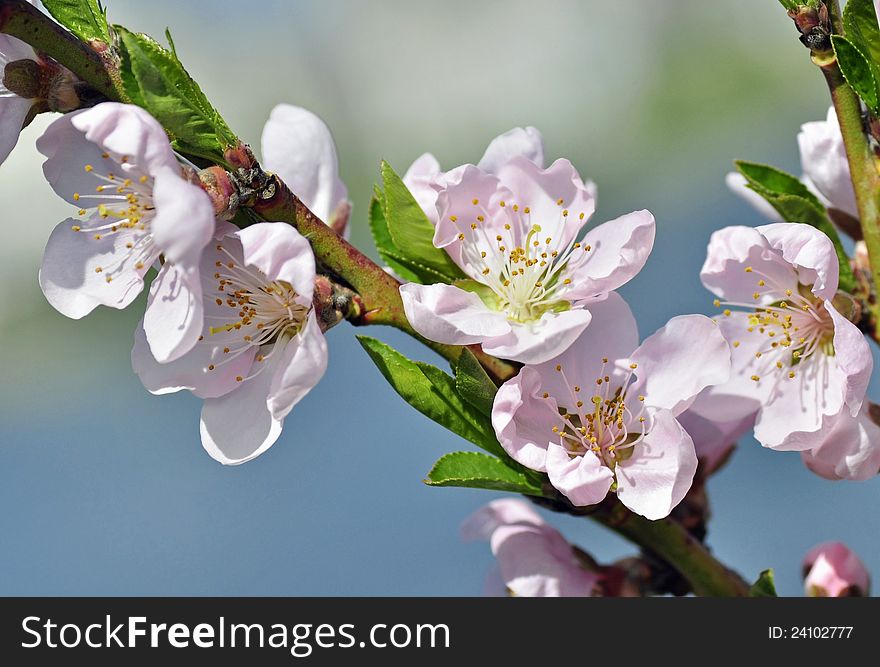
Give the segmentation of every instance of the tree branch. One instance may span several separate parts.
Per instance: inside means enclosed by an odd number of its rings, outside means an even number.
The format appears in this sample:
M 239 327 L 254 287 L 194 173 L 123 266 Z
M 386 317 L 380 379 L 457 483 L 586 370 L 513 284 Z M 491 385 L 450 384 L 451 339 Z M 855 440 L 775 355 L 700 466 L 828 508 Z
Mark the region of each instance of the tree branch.
M 854 189 L 862 233 L 868 252 L 874 284 L 880 286 L 880 174 L 869 144 L 863 121 L 860 101 L 857 95 L 847 83 L 833 54 L 825 57 L 814 55 L 813 60 L 820 68 L 827 82 L 842 134 Z M 829 0 L 826 4 L 834 34 L 844 34 L 842 16 L 838 0 Z M 877 304 L 871 304 L 873 319 L 877 318 Z

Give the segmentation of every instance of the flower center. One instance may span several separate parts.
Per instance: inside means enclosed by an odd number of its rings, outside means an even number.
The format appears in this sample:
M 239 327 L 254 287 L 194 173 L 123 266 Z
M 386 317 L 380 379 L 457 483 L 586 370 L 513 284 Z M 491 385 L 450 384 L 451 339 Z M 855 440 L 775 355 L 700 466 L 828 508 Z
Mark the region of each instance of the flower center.
M 468 224 L 451 215 L 450 219 L 460 230 L 458 238 L 461 243 L 462 255 L 469 269 L 467 273 L 475 280 L 491 289 L 495 302 L 492 306 L 506 313 L 511 320 L 522 323 L 537 320 L 547 311 L 568 309 L 569 303 L 564 296 L 573 282 L 563 274 L 576 252 L 585 253 L 591 250 L 590 246 L 575 242 L 562 243 L 542 231 L 541 225 L 531 222 L 532 213 L 529 206 L 520 208 L 518 204 L 507 205 L 503 200 L 498 205 L 521 224 L 504 224 L 502 229 L 493 232 L 486 229 L 485 221 L 489 216 L 489 210 L 474 198 L 475 218 Z M 559 200 L 560 229 L 569 216 L 569 211 L 563 207 L 563 201 Z M 583 221 L 585 214 L 580 212 L 579 219 Z
M 155 262 L 159 256 L 150 232 L 150 221 L 154 214 L 152 194 L 153 182 L 149 175 L 143 174 L 123 156 L 117 160 L 106 152 L 101 155 L 104 161 L 98 168 L 90 164 L 84 166 L 85 172 L 94 177 L 97 183 L 93 193 L 73 193 L 73 199 L 82 205 L 77 214 L 84 219 L 82 224 L 72 226 L 72 231 L 89 234 L 96 242 L 109 235 L 119 235 L 124 238 L 123 250 L 112 264 L 94 267 L 95 273 L 104 273 L 106 282 L 111 283 L 114 276 L 133 263 L 135 270 L 141 271 Z M 120 167 L 127 176 L 119 176 L 109 169 L 111 162 Z
M 622 380 L 604 374 L 609 359 L 603 357 L 602 375 L 596 378 L 592 394 L 588 399 L 581 386 L 569 382 L 562 365 L 555 366 L 568 390 L 568 396 L 554 396 L 560 415 L 560 423 L 552 427 L 553 437 L 572 457 L 591 454 L 596 456 L 602 464 L 613 470 L 618 462 L 627 460 L 632 454 L 633 448 L 640 443 L 650 428 L 645 409 L 644 396 L 639 395 L 635 401 L 629 397 L 628 393 L 637 364 L 630 364 L 628 374 Z M 543 399 L 551 399 L 550 393 L 544 392 Z
M 297 301 L 298 295 L 291 285 L 284 281 L 271 281 L 259 270 L 252 266 L 247 266 L 226 249 L 221 243 L 214 246 L 218 256 L 214 264 L 215 271 L 211 276 L 216 285 L 213 291 L 214 303 L 220 308 L 205 318 L 215 322 L 208 330 L 211 335 L 231 334 L 231 338 L 224 337 L 223 360 L 207 367 L 209 371 L 237 357 L 250 348 L 262 348 L 255 360 L 261 363 L 269 359 L 277 350 L 279 342 L 283 342 L 297 335 L 305 324 L 310 308 Z M 262 367 L 248 377 L 235 377 L 240 382 L 258 375 Z M 200 341 L 216 344 L 201 337 Z
M 755 354 L 757 372 L 750 378 L 758 383 L 764 375 L 781 373 L 789 379 L 794 379 L 798 373 L 794 368 L 806 360 L 821 355 L 827 357 L 834 356 L 835 352 L 833 343 L 834 323 L 822 300 L 816 297 L 811 291 L 810 286 L 799 284 L 796 292 L 781 285 L 773 278 L 747 266 L 745 272 L 756 276 L 756 290 L 751 297 L 757 301 L 768 294 L 778 299 L 771 304 L 757 307 L 751 304 L 715 301 L 715 306 L 728 305 L 750 309 L 747 332 L 750 336 L 759 336 L 765 339 L 765 344 Z M 732 341 L 733 348 L 739 347 L 742 341 Z M 724 309 L 724 316 L 731 316 L 731 310 Z

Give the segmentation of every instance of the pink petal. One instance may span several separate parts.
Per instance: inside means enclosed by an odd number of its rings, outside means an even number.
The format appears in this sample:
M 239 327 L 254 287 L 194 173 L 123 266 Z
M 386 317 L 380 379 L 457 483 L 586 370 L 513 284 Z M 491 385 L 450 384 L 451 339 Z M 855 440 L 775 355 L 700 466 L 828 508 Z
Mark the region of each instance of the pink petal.
M 509 590 L 518 597 L 588 597 L 594 594 L 598 581 L 598 575 L 584 569 L 578 564 L 572 548 L 558 532 L 548 527 L 543 528 L 527 525 L 514 525 L 499 527 L 492 536 L 491 543 L 492 550 L 498 560 L 501 576 Z
M 428 218 L 436 225 L 438 221 L 437 202 L 437 196 L 440 188 L 439 181 L 442 175 L 440 165 L 434 156 L 429 153 L 425 153 L 414 161 L 402 178 L 403 181 Z
M 724 337 L 731 345 L 731 373 L 728 381 L 720 385 L 708 387 L 690 408 L 709 420 L 720 422 L 735 422 L 755 415 L 764 403 L 768 402 L 779 375 L 775 373 L 756 382 L 750 378 L 756 375 L 760 377 L 766 369 L 766 363 L 756 358 L 755 353 L 766 348 L 766 338 L 749 332 L 748 314 L 743 312 L 732 312 L 730 316 L 720 316 L 715 319 Z
M 490 173 L 497 174 L 501 167 L 515 157 L 520 156 L 535 164 L 538 168 L 543 168 L 544 162 L 544 147 L 542 135 L 535 127 L 522 128 L 518 127 L 510 130 L 492 140 L 477 165 L 481 169 Z
M 873 367 L 873 360 L 870 348 L 864 336 L 856 326 L 838 312 L 830 301 L 826 301 L 824 305 L 834 323 L 834 332 L 833 343 L 837 365 L 840 370 L 845 376 L 845 401 L 850 410 L 853 417 L 858 413 L 867 390 Z
M 574 309 L 556 313 L 546 312 L 537 322 L 525 323 L 510 322 L 510 332 L 502 336 L 484 339 L 482 346 L 484 351 L 491 355 L 528 364 L 538 364 L 543 363 L 557 356 L 566 350 L 590 324 L 593 315 L 586 309 Z
M 125 308 L 136 298 L 143 288 L 143 277 L 149 269 L 149 265 L 137 270 L 134 261 L 129 258 L 112 271 L 102 269 L 112 266 L 130 252 L 124 245 L 132 240 L 131 231 L 124 230 L 95 239 L 93 234 L 73 231 L 72 227 L 83 222 L 79 220 L 68 219 L 56 225 L 48 240 L 44 253 L 39 278 L 40 285 L 46 298 L 52 306 L 65 316 L 75 319 L 82 318 L 100 304 L 119 309 Z
M 202 286 L 198 268 L 186 269 L 166 261 L 151 285 L 143 325 L 150 348 L 155 358 L 161 363 L 174 360 L 189 352 L 196 343 L 203 330 L 203 315 Z
M 290 284 L 299 296 L 302 304 L 310 304 L 314 293 L 315 262 L 311 247 L 307 240 L 291 226 L 285 223 L 266 222 L 252 225 L 233 234 L 241 243 L 243 259 L 246 265 L 255 267 L 261 271 L 270 282 L 284 281 Z
M 512 158 L 500 167 L 497 175 L 501 185 L 512 193 L 513 200 L 518 206 L 524 222 L 520 224 L 526 232 L 534 225 L 541 226 L 540 236 L 552 239 L 552 245 L 561 252 L 574 241 L 595 210 L 595 202 L 591 193 L 571 163 L 564 159 L 557 159 L 548 169 L 543 169 L 524 157 Z M 524 213 L 526 206 L 531 210 L 529 214 Z
M 185 269 L 195 268 L 200 260 L 202 249 L 212 240 L 215 229 L 215 218 L 212 204 L 206 193 L 201 188 L 181 179 L 179 169 L 170 170 L 164 169 L 155 176 L 153 192 L 153 201 L 156 208 L 156 214 L 149 225 L 154 242 L 168 261 L 181 264 Z
M 803 124 L 797 137 L 803 171 L 834 208 L 841 210 L 856 218 L 859 216 L 843 139 L 833 105 L 829 110 L 825 121 L 810 122 Z
M 544 521 L 531 505 L 521 500 L 509 498 L 495 500 L 482 507 L 467 518 L 462 524 L 460 531 L 463 541 L 489 540 L 496 529 L 504 525 L 521 524 L 528 524 L 536 527 L 546 525 Z
M 553 433 L 552 428 L 562 423 L 553 398 L 544 399 L 540 376 L 534 369 L 527 366 L 520 370 L 518 375 L 504 383 L 497 392 L 493 404 L 491 420 L 499 442 L 511 457 L 526 467 L 539 471 L 546 471 L 546 460 L 547 448 L 552 438 L 558 437 Z
M 186 354 L 170 362 L 159 363 L 150 351 L 142 321 L 136 330 L 131 357 L 133 369 L 146 389 L 154 394 L 165 394 L 187 389 L 200 398 L 214 398 L 225 394 L 241 386 L 236 377 L 245 377 L 250 374 L 256 351 L 252 347 L 232 358 L 223 351 L 225 346 L 235 349 L 240 343 L 231 332 L 219 332 L 213 335 L 205 329 L 203 340 L 199 342 Z M 211 364 L 214 368 L 209 370 Z
M 802 284 L 812 285 L 812 291 L 817 297 L 832 300 L 838 289 L 839 263 L 833 244 L 825 234 L 810 225 L 799 223 L 776 223 L 756 228 L 768 241 L 772 248 L 781 254 L 785 261 L 794 266 Z
M 767 304 L 783 299 L 788 288 L 796 293 L 798 286 L 798 275 L 794 268 L 782 258 L 781 254 L 773 249 L 768 241 L 757 229 L 741 226 L 730 226 L 717 231 L 712 234 L 708 247 L 706 260 L 702 268 L 700 276 L 704 286 L 721 298 L 729 301 L 759 305 Z M 759 289 L 758 283 L 764 279 L 768 287 Z M 763 295 L 757 300 L 752 296 L 757 291 Z M 751 266 L 752 272 L 746 271 Z
M 651 520 L 657 520 L 668 516 L 672 509 L 684 498 L 692 483 L 697 466 L 697 458 L 692 440 L 669 410 L 660 410 L 652 415 L 650 432 L 634 447 L 631 458 L 618 464 L 616 470 L 618 484 L 617 495 L 621 502 L 633 511 Z
M 237 465 L 249 461 L 263 453 L 276 442 L 281 433 L 283 420 L 274 418 L 266 402 L 276 368 L 277 359 L 271 358 L 265 363 L 265 368 L 255 377 L 240 383 L 236 389 L 220 397 L 207 399 L 203 405 L 200 428 L 203 447 L 212 458 L 225 465 Z
M 629 306 L 619 294 L 612 292 L 603 299 L 588 304 L 592 319 L 589 325 L 567 349 L 557 357 L 535 367 L 541 378 L 541 386 L 562 404 L 572 408 L 575 401 L 571 396 L 571 387 L 577 384 L 585 388 L 594 386 L 597 378 L 616 373 L 614 361 L 620 358 L 628 358 L 638 344 L 638 332 L 635 319 Z M 564 370 L 565 379 L 556 368 L 557 364 Z M 603 358 L 609 359 L 609 364 L 604 364 Z
M 585 299 L 614 290 L 631 280 L 644 266 L 651 252 L 655 236 L 655 219 L 649 211 L 643 210 L 627 214 L 590 230 L 582 241 L 583 248 L 590 247 L 589 251 L 576 253 L 564 272 L 564 276 L 572 280 L 572 289 L 565 293 L 565 298 L 571 300 Z
M 520 232 L 518 220 L 513 217 L 512 208 L 502 207 L 500 202 L 512 200 L 513 195 L 510 191 L 502 187 L 497 178 L 471 165 L 466 165 L 456 173 L 457 179 L 453 182 L 448 182 L 440 191 L 437 198 L 438 219 L 433 240 L 435 247 L 445 248 L 450 255 L 465 271 L 469 269 L 473 270 L 461 256 L 459 235 L 472 224 L 476 224 L 491 238 L 502 231 L 505 224 L 512 224 L 514 233 Z
M 488 309 L 477 295 L 453 286 L 444 284 L 424 285 L 410 283 L 401 286 L 400 291 L 407 319 L 416 331 L 427 339 L 445 344 L 464 345 L 479 343 L 488 338 L 505 335 L 511 328 L 505 315 Z
M 589 452 L 582 456 L 571 456 L 558 444 L 552 443 L 548 446 L 546 463 L 548 476 L 552 485 L 572 502 L 576 506 L 587 506 L 599 503 L 605 498 L 613 481 L 613 476 L 610 470 L 600 462 L 596 456 Z
M 4 162 L 16 145 L 24 122 L 32 105 L 32 101 L 15 96 L 0 97 L 0 165 Z M 2 83 L 0 83 L 0 92 L 2 92 Z
M 806 466 L 813 472 L 826 479 L 837 480 L 865 480 L 877 475 L 880 470 L 880 427 L 871 419 L 866 402 L 857 417 L 853 417 L 846 412 L 840 414 L 833 427 L 827 434 L 824 441 L 809 451 L 802 451 L 801 456 Z
M 671 410 L 674 415 L 680 414 L 705 387 L 725 383 L 730 376 L 731 362 L 730 347 L 715 321 L 701 315 L 686 315 L 672 318 L 667 324 L 645 340 L 633 353 L 631 359 L 639 366 L 635 371 L 638 380 L 632 392 L 644 395 L 646 405 Z
M 817 354 L 801 362 L 796 368 L 795 378 L 781 377 L 777 383 L 768 403 L 764 405 L 758 416 L 755 427 L 755 437 L 763 446 L 781 451 L 799 451 L 811 449 L 821 443 L 832 428 L 841 412 L 849 412 L 844 402 L 847 377 L 839 368 L 834 358 Z M 827 369 L 820 368 L 823 363 Z
M 74 193 L 92 193 L 99 182 L 83 168 L 89 164 L 99 169 L 105 161 L 102 154 L 106 152 L 115 164 L 125 155 L 129 165 L 136 165 L 140 173 L 154 175 L 165 169 L 180 170 L 164 130 L 160 124 L 144 110 L 136 106 L 110 102 L 105 102 L 92 108 L 64 115 L 53 122 L 37 141 L 37 149 L 48 158 L 43 167 L 45 176 L 57 194 L 70 202 L 79 205 L 73 197 Z
M 307 321 L 298 335 L 285 345 L 282 359 L 280 359 L 269 389 L 268 400 L 269 410 L 276 419 L 283 419 L 292 409 L 322 378 L 327 368 L 328 354 L 326 340 L 312 311 Z
M 320 118 L 308 110 L 287 104 L 279 104 L 272 111 L 263 131 L 261 144 L 264 166 L 277 174 L 319 219 L 329 224 L 333 213 L 341 203 L 347 201 L 347 189 L 339 177 L 338 162 L 335 144 L 330 130 Z

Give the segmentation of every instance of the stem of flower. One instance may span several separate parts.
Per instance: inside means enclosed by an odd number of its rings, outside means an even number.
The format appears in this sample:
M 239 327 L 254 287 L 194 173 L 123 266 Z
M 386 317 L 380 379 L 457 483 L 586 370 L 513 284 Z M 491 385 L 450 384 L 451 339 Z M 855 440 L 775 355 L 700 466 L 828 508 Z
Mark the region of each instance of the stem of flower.
M 743 597 L 748 595 L 749 585 L 736 573 L 721 563 L 693 536 L 672 518 L 651 521 L 630 511 L 619 502 L 615 502 L 608 508 L 602 508 L 597 512 L 588 516 L 592 519 L 613 530 L 629 540 L 646 548 L 668 563 L 690 582 L 694 594 L 698 596 L 717 597 Z
M 717 597 L 748 597 L 750 585 L 739 575 L 716 559 L 700 541 L 672 517 L 652 521 L 632 512 L 611 495 L 599 505 L 582 508 L 576 507 L 553 489 L 548 489 L 548 497 L 533 500 L 538 504 L 553 510 L 586 517 L 614 531 L 670 565 L 689 582 L 692 591 L 696 596 Z
M 875 285 L 880 285 L 880 173 L 869 144 L 863 121 L 860 100 L 843 76 L 833 53 L 830 58 L 813 59 L 822 71 L 828 85 L 842 134 L 854 189 L 862 233 L 867 249 Z M 843 34 L 842 16 L 838 0 L 826 2 L 834 34 Z M 872 304 L 873 316 L 877 316 L 877 304 Z

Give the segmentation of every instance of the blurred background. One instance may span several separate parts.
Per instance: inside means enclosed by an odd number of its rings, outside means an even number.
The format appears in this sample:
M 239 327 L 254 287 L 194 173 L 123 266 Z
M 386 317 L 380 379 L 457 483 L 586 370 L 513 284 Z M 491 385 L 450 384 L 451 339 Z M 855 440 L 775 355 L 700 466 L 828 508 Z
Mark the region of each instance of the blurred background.
M 761 224 L 757 215 L 727 191 L 722 180 L 734 157 L 769 162 L 799 174 L 795 136 L 801 122 L 824 118 L 829 103 L 823 81 L 775 0 L 745 0 L 725 4 L 686 0 L 424 2 L 400 1 L 210 0 L 106 0 L 110 20 L 159 37 L 169 25 L 181 58 L 239 136 L 258 146 L 262 125 L 274 104 L 291 101 L 323 116 L 336 135 L 343 177 L 354 203 L 352 240 L 373 252 L 365 215 L 381 157 L 402 173 L 421 152 L 432 151 L 446 168 L 478 160 L 491 138 L 517 125 L 536 125 L 544 134 L 548 159 L 565 156 L 599 185 L 598 222 L 638 208 L 649 208 L 658 220 L 657 244 L 645 270 L 622 290 L 638 317 L 643 337 L 677 314 L 714 310 L 697 277 L 711 230 L 730 224 Z M 498 495 L 485 491 L 429 488 L 420 481 L 440 454 L 471 446 L 419 415 L 392 393 L 344 324 L 330 332 L 331 364 L 325 379 L 288 417 L 283 437 L 267 454 L 239 468 L 224 468 L 204 454 L 198 438 L 199 401 L 188 395 L 150 396 L 129 368 L 131 333 L 142 312 L 142 300 L 124 312 L 98 310 L 80 323 L 64 319 L 46 304 L 36 282 L 42 247 L 52 227 L 71 211 L 44 183 L 34 142 L 51 118 L 38 118 L 0 171 L 1 229 L 0 262 L 0 595 L 478 595 L 492 560 L 487 544 L 462 544 L 457 531 L 464 517 Z M 747 439 L 709 488 L 715 514 L 708 541 L 721 558 L 751 580 L 765 567 L 775 567 L 781 594 L 800 595 L 800 561 L 805 551 L 820 540 L 843 540 L 880 573 L 880 519 L 875 506 L 880 482 L 832 483 L 809 474 L 796 454 L 774 453 Z M 633 552 L 629 544 L 586 520 L 552 516 L 551 520 L 574 542 L 606 562 Z M 392 330 L 368 330 L 415 357 L 431 360 L 431 354 Z

